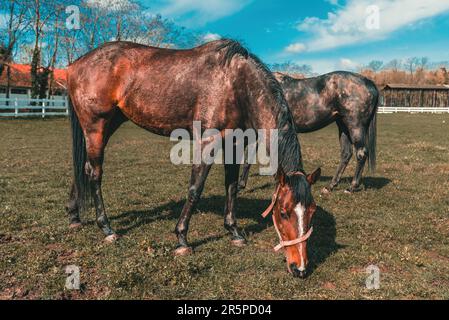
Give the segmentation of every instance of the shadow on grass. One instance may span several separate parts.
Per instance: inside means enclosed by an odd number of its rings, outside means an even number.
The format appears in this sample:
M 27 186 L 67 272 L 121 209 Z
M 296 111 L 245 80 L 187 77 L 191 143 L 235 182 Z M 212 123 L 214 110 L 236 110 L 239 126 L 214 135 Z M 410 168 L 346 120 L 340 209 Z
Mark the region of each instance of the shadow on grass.
M 274 191 L 275 187 L 275 183 L 266 183 L 262 185 L 252 188 L 250 186 L 241 191 L 240 193 L 245 193 L 243 192 L 250 193 L 254 193 L 254 192 L 266 190 L 272 188 Z
M 343 247 L 335 242 L 336 238 L 336 223 L 334 217 L 328 212 L 319 206 L 313 218 L 314 231 L 308 245 L 310 258 L 310 267 L 311 273 L 330 256 Z M 116 222 L 114 223 L 118 228 L 117 232 L 120 234 L 126 234 L 135 229 L 154 222 L 164 220 L 177 220 L 184 204 L 185 200 L 180 201 L 173 201 L 150 210 L 135 211 L 125 212 L 117 216 L 110 218 Z M 273 225 L 272 219 L 265 219 L 260 215 L 269 205 L 271 201 L 254 199 L 239 198 L 237 202 L 237 219 L 242 218 L 252 220 L 252 224 L 246 226 L 244 230 L 246 234 L 256 234 L 265 230 Z M 196 212 L 209 212 L 223 217 L 223 212 L 225 196 L 212 196 L 201 199 Z M 207 243 L 219 240 L 227 236 L 225 231 L 220 235 L 214 235 L 190 243 L 194 247 L 198 247 Z M 172 230 L 167 230 L 167 232 L 172 232 Z
M 169 220 L 177 220 L 183 207 L 185 200 L 179 201 L 172 201 L 155 208 L 149 210 L 129 211 L 110 218 L 115 221 L 114 225 L 118 225 L 118 233 L 124 235 L 135 229 L 156 221 Z M 255 223 L 244 228 L 246 233 L 258 233 L 266 229 L 269 224 L 269 220 L 261 218 L 261 214 L 269 205 L 271 201 L 265 200 L 250 199 L 242 198 L 238 198 L 236 211 L 237 219 L 241 218 L 254 220 Z M 194 214 L 199 211 L 202 212 L 209 212 L 224 217 L 224 212 L 225 196 L 212 196 L 201 199 Z M 208 241 L 202 241 L 198 244 L 202 244 Z
M 363 177 L 362 180 L 362 184 L 364 185 L 366 190 L 371 189 L 376 190 L 380 190 L 382 189 L 392 182 L 390 179 L 382 177 Z M 274 183 L 268 183 L 252 188 L 249 183 L 246 188 L 239 193 L 246 193 L 250 194 L 257 191 L 266 190 L 274 187 Z M 352 177 L 346 177 L 341 179 L 340 185 L 350 185 L 352 181 Z M 321 176 L 320 181 L 329 183 L 333 177 L 327 176 Z
M 318 207 L 317 211 L 314 215 L 312 223 L 314 228 L 314 231 L 307 245 L 308 248 L 310 273 L 313 273 L 317 267 L 325 262 L 328 257 L 335 253 L 340 249 L 346 247 L 336 243 L 336 222 L 334 217 L 328 212 L 321 207 Z
M 380 190 L 385 187 L 392 182 L 390 179 L 382 177 L 363 177 L 362 179 L 362 183 L 368 191 L 368 189 Z M 346 177 L 341 179 L 340 185 L 347 185 L 351 184 L 352 180 L 352 177 Z M 319 181 L 329 182 L 331 181 L 333 177 L 327 176 L 322 176 Z

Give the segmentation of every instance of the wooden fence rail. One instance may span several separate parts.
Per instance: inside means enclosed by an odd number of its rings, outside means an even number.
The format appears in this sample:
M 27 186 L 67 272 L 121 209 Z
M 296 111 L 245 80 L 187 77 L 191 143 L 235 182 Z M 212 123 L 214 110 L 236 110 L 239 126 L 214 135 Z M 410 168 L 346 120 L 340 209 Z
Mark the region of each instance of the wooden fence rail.
M 56 100 L 52 99 L 34 99 L 12 98 L 0 98 L 0 117 L 40 117 L 44 118 L 50 116 L 68 116 L 68 99 L 60 99 Z

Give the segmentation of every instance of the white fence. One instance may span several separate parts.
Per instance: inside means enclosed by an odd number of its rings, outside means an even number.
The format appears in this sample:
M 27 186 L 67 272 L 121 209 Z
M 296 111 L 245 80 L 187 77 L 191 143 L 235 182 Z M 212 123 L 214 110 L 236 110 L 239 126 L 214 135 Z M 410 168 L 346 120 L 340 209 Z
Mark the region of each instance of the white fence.
M 424 107 L 420 108 L 414 107 L 379 107 L 378 109 L 378 113 L 390 114 L 393 113 L 401 113 L 399 112 L 406 113 L 435 113 L 433 114 L 449 113 L 449 107 L 445 108 L 438 108 Z
M 5 98 L 0 98 L 0 117 L 40 117 L 44 118 L 50 116 L 68 116 L 68 99 L 33 99 Z
M 31 99 L 23 98 L 25 99 L 13 98 L 0 98 L 0 117 L 40 117 L 44 118 L 50 116 L 68 116 L 68 102 L 67 98 L 63 99 Z M 449 107 L 445 108 L 429 108 L 425 107 L 421 108 L 405 107 L 388 107 L 382 106 L 378 108 L 378 113 L 386 114 L 397 113 L 435 113 L 433 114 L 449 113 Z

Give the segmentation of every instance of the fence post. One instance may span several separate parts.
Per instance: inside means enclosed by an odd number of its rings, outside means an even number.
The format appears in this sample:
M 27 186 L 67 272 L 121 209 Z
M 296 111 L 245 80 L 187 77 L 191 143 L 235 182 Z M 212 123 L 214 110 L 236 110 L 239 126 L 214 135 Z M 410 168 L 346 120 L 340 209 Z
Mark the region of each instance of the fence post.
M 69 97 L 67 96 L 66 95 L 65 99 L 66 115 L 69 116 Z
M 45 100 L 43 100 L 42 103 L 42 118 L 45 118 Z
M 18 98 L 15 98 L 14 102 L 15 110 L 15 117 L 18 117 Z

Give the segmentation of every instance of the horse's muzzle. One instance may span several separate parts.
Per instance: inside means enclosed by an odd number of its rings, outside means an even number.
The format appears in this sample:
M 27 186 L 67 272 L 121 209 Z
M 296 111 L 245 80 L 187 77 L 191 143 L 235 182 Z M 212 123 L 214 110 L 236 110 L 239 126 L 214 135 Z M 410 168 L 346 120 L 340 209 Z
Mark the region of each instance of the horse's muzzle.
M 290 269 L 292 274 L 295 278 L 299 278 L 304 279 L 307 277 L 307 270 L 299 270 L 296 264 L 294 263 L 290 265 Z

